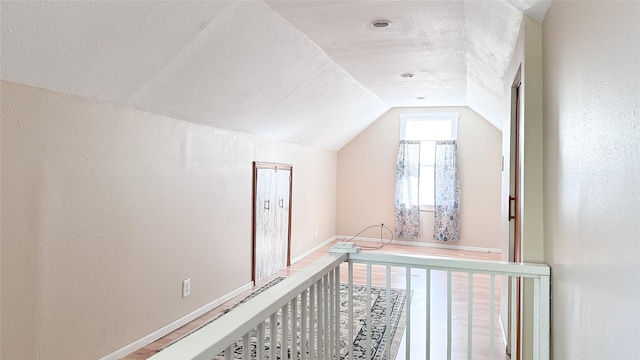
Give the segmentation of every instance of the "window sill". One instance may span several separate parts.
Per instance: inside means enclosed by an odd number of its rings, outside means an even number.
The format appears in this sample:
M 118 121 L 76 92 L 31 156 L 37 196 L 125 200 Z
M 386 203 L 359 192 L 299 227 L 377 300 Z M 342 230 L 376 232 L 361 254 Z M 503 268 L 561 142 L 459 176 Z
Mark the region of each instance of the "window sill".
M 420 206 L 420 212 L 434 212 L 434 206 Z

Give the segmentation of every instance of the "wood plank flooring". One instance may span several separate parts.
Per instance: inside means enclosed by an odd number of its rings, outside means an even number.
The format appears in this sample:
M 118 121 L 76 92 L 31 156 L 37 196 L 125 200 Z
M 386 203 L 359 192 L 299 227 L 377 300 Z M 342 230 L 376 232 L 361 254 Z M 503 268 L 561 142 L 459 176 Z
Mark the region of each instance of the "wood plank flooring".
M 411 341 L 410 356 L 406 358 L 405 333 L 396 359 L 426 359 L 426 270 L 414 269 L 410 273 L 412 294 L 411 306 L 410 335 Z M 490 283 L 489 276 L 477 274 L 473 277 L 472 359 L 490 359 L 490 320 L 489 303 Z M 446 272 L 433 270 L 430 278 L 431 298 L 431 342 L 430 351 L 431 359 L 446 359 L 447 349 L 447 277 Z M 452 294 L 452 338 L 451 349 L 452 359 L 467 359 L 468 315 L 468 275 L 464 273 L 453 273 L 451 278 Z M 137 360 L 146 359 L 157 352 L 160 347 L 195 329 L 217 315 L 240 301 L 249 294 L 253 289 L 236 297 L 171 333 L 123 358 L 125 360 Z M 376 252 L 386 252 L 484 260 L 500 260 L 500 255 L 494 253 L 389 244 Z M 498 318 L 500 295 L 500 278 L 496 277 L 494 288 L 494 359 L 509 359 L 504 353 Z M 289 276 L 327 254 L 331 244 L 306 257 L 297 263 L 260 283 L 254 289 L 259 287 L 278 276 Z M 406 285 L 406 268 L 391 267 L 391 287 L 404 289 Z M 382 266 L 372 266 L 372 285 L 381 286 L 386 285 L 386 268 Z M 354 264 L 354 283 L 366 284 L 366 265 Z M 346 282 L 348 274 L 347 264 L 342 264 L 341 269 L 341 281 Z M 365 246 L 371 246 L 371 243 L 361 243 Z

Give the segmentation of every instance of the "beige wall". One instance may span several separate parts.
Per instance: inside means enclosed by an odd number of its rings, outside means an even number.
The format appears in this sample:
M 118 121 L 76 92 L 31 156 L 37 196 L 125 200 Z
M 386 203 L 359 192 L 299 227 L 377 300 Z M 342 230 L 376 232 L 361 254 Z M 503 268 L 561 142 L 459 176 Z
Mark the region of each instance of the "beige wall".
M 523 16 L 520 31 L 510 64 L 504 79 L 504 121 L 502 137 L 502 150 L 505 166 L 502 176 L 501 204 L 502 218 L 501 227 L 502 249 L 509 249 L 509 252 L 503 252 L 502 256 L 504 261 L 513 261 L 512 246 L 510 239 L 513 235 L 513 221 L 507 221 L 509 206 L 509 196 L 514 195 L 510 189 L 513 185 L 514 161 L 512 154 L 512 146 L 516 140 L 513 133 L 514 123 L 512 122 L 513 100 L 511 90 L 519 72 L 522 83 L 522 96 L 521 103 L 524 110 L 521 119 L 521 138 L 517 141 L 521 142 L 520 174 L 520 209 L 522 225 L 521 233 L 524 261 L 533 262 L 542 262 L 543 258 L 543 200 L 541 196 L 543 184 L 542 155 L 543 147 L 542 116 L 542 75 L 540 38 L 541 26 L 539 22 L 529 16 Z
M 552 266 L 553 285 L 552 318 L 554 359 L 637 359 L 640 353 L 640 53 L 640 2 L 597 1 L 573 2 L 560 1 L 552 4 L 542 27 L 544 86 L 545 261 Z
M 335 235 L 336 153 L 320 149 L 273 142 L 253 136 L 206 127 L 163 116 L 10 83 L 2 82 L 2 263 L 2 359 L 89 359 L 104 356 L 152 332 L 249 282 L 251 278 L 251 194 L 252 160 L 290 163 L 294 165 L 292 257 Z M 191 297 L 181 299 L 181 281 L 191 277 Z M 316 225 L 320 234 L 313 235 Z
M 367 226 L 383 223 L 393 229 L 394 221 L 395 168 L 399 138 L 400 114 L 405 113 L 430 112 L 460 112 L 458 128 L 458 143 L 461 183 L 461 240 L 452 245 L 492 248 L 500 248 L 500 176 L 501 166 L 500 145 L 501 133 L 487 121 L 475 112 L 466 107 L 446 107 L 442 108 L 396 108 L 389 111 L 363 132 L 338 151 L 337 230 L 338 235 L 354 235 Z M 423 212 L 421 237 L 417 242 L 445 244 L 433 239 L 433 212 Z M 379 238 L 379 229 L 373 229 L 360 236 Z
M 0 220 L 0 354 L 0 358 L 2 358 L 2 321 L 1 317 L 2 311 L 1 312 L 2 306 L 2 280 L 1 276 L 2 270 L 1 272 L 2 266 L 2 235 L 1 237 L 2 231 L 2 221 Z M 1 156 L 2 152 L 1 130 L 2 127 L 0 125 L 0 159 L 2 158 Z M 2 220 L 2 205 L 0 207 L 0 218 Z M 0 165 L 0 189 L 1 187 L 1 175 L 2 171 Z M 1 197 L 2 191 L 0 191 L 0 205 L 1 205 Z M 1 87 L 0 90 L 0 100 L 2 96 L 1 93 Z M 2 108 L 0 103 L 0 114 Z
M 505 96 L 504 121 L 502 139 L 502 153 L 505 158 L 505 164 L 513 164 L 511 147 L 515 140 L 512 133 L 512 107 L 510 95 L 519 70 L 521 74 L 522 88 L 522 105 L 520 143 L 520 180 L 519 209 L 521 216 L 521 240 L 523 260 L 527 262 L 543 262 L 543 200 L 540 195 L 543 189 L 543 160 L 542 99 L 541 28 L 540 22 L 525 14 L 522 20 L 521 27 L 510 65 L 504 79 L 504 92 Z M 513 245 L 509 241 L 513 223 L 506 220 L 508 211 L 508 198 L 510 194 L 509 187 L 513 179 L 513 168 L 505 165 L 505 170 L 502 175 L 502 227 L 503 249 Z M 503 253 L 503 260 L 511 260 L 511 251 L 507 254 Z

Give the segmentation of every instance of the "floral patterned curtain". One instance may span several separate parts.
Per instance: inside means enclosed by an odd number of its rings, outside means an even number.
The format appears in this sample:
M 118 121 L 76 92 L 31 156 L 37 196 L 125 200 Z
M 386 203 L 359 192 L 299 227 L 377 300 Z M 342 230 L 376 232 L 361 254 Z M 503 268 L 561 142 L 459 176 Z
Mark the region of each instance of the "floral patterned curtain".
M 396 169 L 395 215 L 395 236 L 399 238 L 411 239 L 415 239 L 419 237 L 420 229 L 419 185 L 420 155 L 420 142 L 416 141 L 409 141 L 401 140 L 399 145 Z
M 460 200 L 459 171 L 457 149 L 457 145 L 455 140 L 450 140 L 446 141 L 437 141 L 435 149 L 434 180 L 435 191 L 434 214 L 435 218 L 434 225 L 434 239 L 447 242 L 452 241 L 458 241 L 460 238 Z

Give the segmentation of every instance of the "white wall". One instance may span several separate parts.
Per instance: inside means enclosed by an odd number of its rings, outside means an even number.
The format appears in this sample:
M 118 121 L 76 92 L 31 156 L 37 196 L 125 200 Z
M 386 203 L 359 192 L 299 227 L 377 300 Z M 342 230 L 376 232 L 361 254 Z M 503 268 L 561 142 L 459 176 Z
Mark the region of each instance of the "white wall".
M 294 164 L 293 186 L 292 257 L 335 235 L 336 152 L 268 141 L 255 136 L 207 127 L 129 108 L 9 83 L 2 81 L 2 264 L 2 359 L 99 359 L 251 281 L 251 218 L 252 160 Z M 181 281 L 191 277 L 191 297 L 181 299 Z M 313 236 L 316 225 L 319 231 L 318 238 Z
M 543 24 L 545 167 L 545 261 L 552 266 L 553 290 L 552 314 L 554 359 L 637 359 L 640 354 L 640 74 L 640 2 L 597 1 L 573 2 L 553 2 Z
M 500 145 L 501 133 L 485 119 L 467 107 L 444 107 L 440 108 L 396 108 L 389 111 L 363 132 L 338 151 L 337 230 L 338 235 L 354 235 L 367 226 L 383 223 L 393 229 L 394 225 L 394 207 L 395 173 L 400 127 L 399 115 L 403 113 L 459 112 L 458 139 L 461 185 L 461 240 L 447 245 L 469 246 L 488 248 L 500 248 L 500 174 L 501 168 Z M 433 212 L 422 212 L 422 224 L 421 237 L 415 241 L 426 243 L 446 244 L 433 239 Z M 373 229 L 360 235 L 367 237 L 380 237 L 380 230 Z

